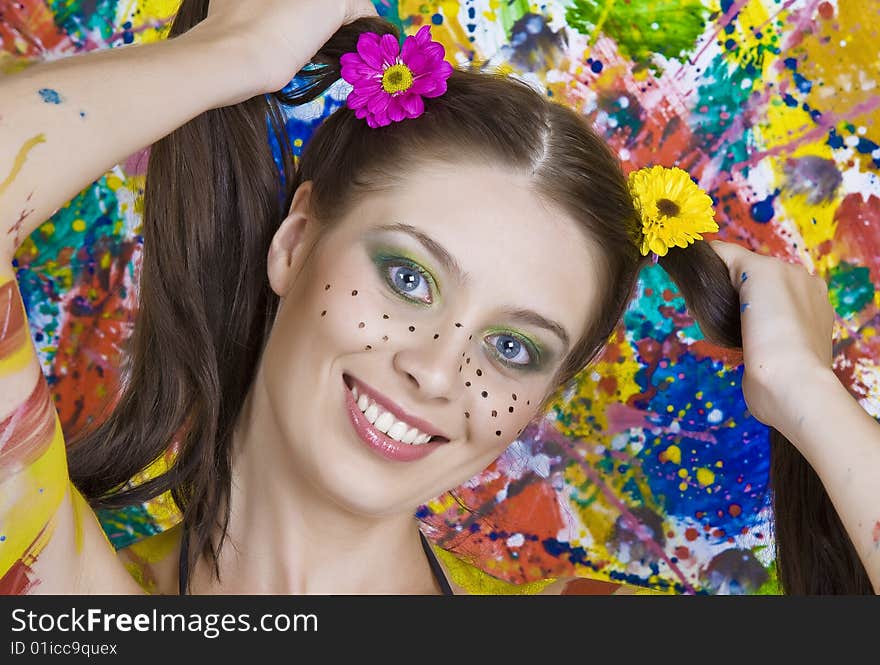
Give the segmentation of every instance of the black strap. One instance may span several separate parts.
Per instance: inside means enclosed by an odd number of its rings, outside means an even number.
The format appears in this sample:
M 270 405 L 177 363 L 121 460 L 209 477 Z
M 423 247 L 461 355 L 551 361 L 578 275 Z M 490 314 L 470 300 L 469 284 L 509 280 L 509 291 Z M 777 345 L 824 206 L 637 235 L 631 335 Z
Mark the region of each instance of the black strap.
M 435 579 L 442 591 L 443 595 L 455 595 L 434 552 L 423 533 L 420 531 L 420 537 L 423 548 Z M 179 561 L 179 595 L 186 595 L 188 590 L 188 575 L 189 559 L 188 555 L 189 543 L 188 532 L 183 528 Z
M 187 595 L 188 589 L 188 572 L 189 562 L 188 551 L 189 539 L 187 530 L 184 528 L 182 531 L 182 535 L 179 562 L 179 596 Z
M 433 575 L 437 583 L 440 587 L 444 596 L 448 596 L 455 595 L 448 581 L 434 552 L 423 533 L 420 530 L 420 537 L 422 545 L 432 570 Z

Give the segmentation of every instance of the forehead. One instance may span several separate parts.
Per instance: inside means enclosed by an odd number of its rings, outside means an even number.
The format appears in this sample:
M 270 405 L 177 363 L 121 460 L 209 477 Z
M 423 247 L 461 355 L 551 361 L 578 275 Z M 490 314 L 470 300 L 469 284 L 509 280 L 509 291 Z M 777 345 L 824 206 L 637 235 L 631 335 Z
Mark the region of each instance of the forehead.
M 497 305 L 532 309 L 557 320 L 568 332 L 573 341 L 579 337 L 593 312 L 599 289 L 598 252 L 575 220 L 537 196 L 525 175 L 482 165 L 430 165 L 411 171 L 393 188 L 365 197 L 356 208 L 356 222 L 363 233 L 371 227 L 393 224 L 410 225 L 427 234 L 453 256 L 466 275 L 466 287 L 469 294 Z

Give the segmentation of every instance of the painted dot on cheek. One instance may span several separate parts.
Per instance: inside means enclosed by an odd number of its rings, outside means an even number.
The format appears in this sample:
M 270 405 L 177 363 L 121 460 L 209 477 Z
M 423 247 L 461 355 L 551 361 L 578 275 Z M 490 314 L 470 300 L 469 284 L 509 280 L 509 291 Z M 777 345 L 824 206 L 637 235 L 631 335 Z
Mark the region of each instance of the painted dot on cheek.
M 470 358 L 467 358 L 466 360 L 466 364 L 470 364 Z
M 372 346 L 370 345 L 366 345 L 364 349 L 368 351 L 372 349 Z
M 325 286 L 325 290 L 328 290 L 332 287 L 330 286 L 332 285 L 328 284 L 326 285 Z
M 488 393 L 487 391 L 483 391 L 482 390 L 481 395 L 483 398 L 487 398 L 488 397 Z
M 470 340 L 468 341 L 472 340 L 473 335 L 470 335 L 468 339 Z
M 356 296 L 358 295 L 358 291 L 357 290 L 353 290 L 351 293 L 352 296 Z
M 362 329 L 365 327 L 365 322 L 360 322 L 358 326 L 361 330 Z
M 510 406 L 508 410 L 510 414 L 514 412 L 514 407 L 512 406 Z
M 465 383 L 466 387 L 470 387 L 471 386 L 471 382 L 470 381 L 466 381 Z
M 482 372 L 481 369 L 477 369 L 476 371 L 476 375 L 478 376 L 482 376 Z
M 497 417 L 497 410 L 492 410 L 491 414 L 492 416 L 493 417 Z
M 516 394 L 512 394 L 512 398 L 514 402 L 515 400 L 516 402 L 517 398 Z
M 496 436 L 500 437 L 501 436 L 501 432 L 502 431 L 498 430 L 494 433 L 496 433 Z
M 460 328 L 464 326 L 460 323 L 456 322 L 455 325 L 455 327 Z
M 434 337 L 435 340 L 439 338 L 439 334 L 435 334 Z
M 386 335 L 382 337 L 383 342 L 384 341 L 388 341 L 389 337 Z
M 383 319 L 387 320 L 388 319 L 390 318 L 389 315 L 385 314 L 383 314 Z
M 321 316 L 324 317 L 326 315 L 327 311 L 328 310 L 324 310 L 323 312 L 322 310 Z
M 465 411 L 467 412 L 464 412 L 465 417 L 467 418 L 471 417 L 470 416 L 469 412 Z
M 415 330 L 415 326 L 410 325 L 408 329 L 410 332 L 414 332 Z

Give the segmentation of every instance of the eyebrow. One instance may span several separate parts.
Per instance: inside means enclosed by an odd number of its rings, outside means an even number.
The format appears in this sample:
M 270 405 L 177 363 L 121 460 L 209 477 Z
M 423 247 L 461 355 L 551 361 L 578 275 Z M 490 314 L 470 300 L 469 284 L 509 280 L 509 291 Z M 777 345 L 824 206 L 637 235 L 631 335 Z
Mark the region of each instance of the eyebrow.
M 378 231 L 400 232 L 409 235 L 415 239 L 439 262 L 446 272 L 451 273 L 461 284 L 467 281 L 468 275 L 461 267 L 454 257 L 439 243 L 429 236 L 416 228 L 406 224 L 399 223 L 397 224 L 385 225 L 377 228 Z
M 447 272 L 451 274 L 461 283 L 467 282 L 468 273 L 463 270 L 456 260 L 443 246 L 428 235 L 413 226 L 401 223 L 379 226 L 376 231 L 400 232 L 409 235 L 418 241 L 443 267 Z M 570 339 L 565 329 L 558 323 L 532 310 L 516 308 L 503 310 L 503 314 L 510 319 L 529 324 L 548 330 L 557 336 L 562 342 L 567 350 L 570 345 Z

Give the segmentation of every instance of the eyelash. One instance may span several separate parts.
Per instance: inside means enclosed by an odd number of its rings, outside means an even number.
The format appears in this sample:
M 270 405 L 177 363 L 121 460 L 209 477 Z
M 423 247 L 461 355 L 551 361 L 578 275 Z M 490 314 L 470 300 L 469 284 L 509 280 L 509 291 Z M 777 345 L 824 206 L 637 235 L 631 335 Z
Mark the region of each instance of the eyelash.
M 409 302 L 426 306 L 433 304 L 437 290 L 436 282 L 429 271 L 416 262 L 401 256 L 389 255 L 378 255 L 374 260 L 383 278 L 394 293 Z M 495 331 L 484 338 L 494 358 L 504 366 L 517 370 L 534 370 L 540 368 L 541 353 L 532 341 L 518 334 L 508 331 Z M 411 297 L 396 286 L 390 273 L 391 269 L 403 267 L 419 274 L 425 281 L 431 292 L 429 301 Z M 488 341 L 489 339 L 503 336 L 510 337 L 522 344 L 529 356 L 529 362 L 525 363 L 512 362 L 499 353 L 496 345 Z

